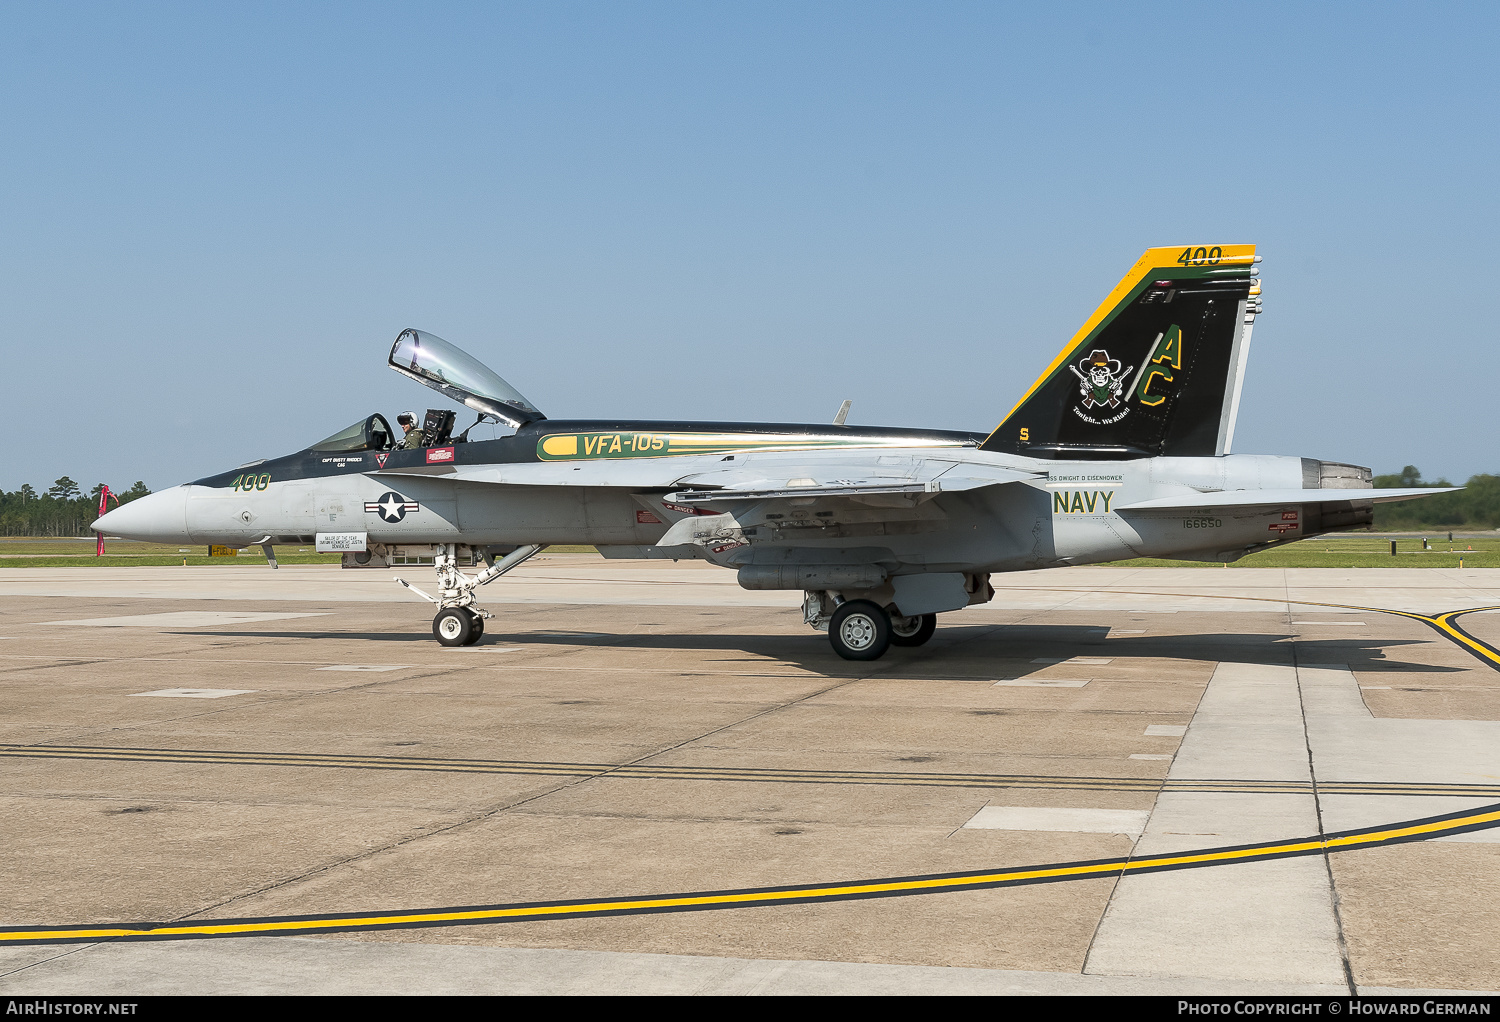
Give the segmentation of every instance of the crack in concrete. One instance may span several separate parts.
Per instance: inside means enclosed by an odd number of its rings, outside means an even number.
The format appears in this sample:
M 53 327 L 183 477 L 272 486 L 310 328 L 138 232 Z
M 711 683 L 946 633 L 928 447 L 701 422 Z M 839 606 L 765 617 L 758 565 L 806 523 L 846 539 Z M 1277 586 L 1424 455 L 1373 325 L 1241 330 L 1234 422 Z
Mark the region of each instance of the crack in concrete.
M 1317 831 L 1320 836 L 1327 835 L 1317 772 L 1308 726 L 1306 700 L 1302 680 L 1299 643 L 1295 637 L 1291 643 L 1292 665 L 1297 677 L 1298 696 L 1309 774 L 1311 779 L 1314 810 L 1317 822 Z M 1321 856 L 1324 867 L 1335 928 L 1338 952 L 1349 994 L 1356 997 L 1358 991 L 1353 972 L 1340 905 L 1340 897 L 1333 871 L 1329 849 L 1325 847 Z M 1290 598 L 1285 612 L 1289 628 L 1292 620 L 1292 603 Z
M 188 921 L 225 907 L 280 889 L 405 846 L 417 841 L 439 836 L 494 817 L 613 772 L 622 766 L 638 765 L 711 736 L 881 673 L 881 666 L 892 667 L 895 661 L 889 661 L 858 677 L 844 679 L 818 690 L 764 709 L 649 753 L 623 764 L 614 765 L 610 769 L 565 781 L 537 794 L 500 803 L 450 824 L 394 841 L 320 866 L 288 879 L 265 885 L 220 901 L 174 918 L 174 922 Z

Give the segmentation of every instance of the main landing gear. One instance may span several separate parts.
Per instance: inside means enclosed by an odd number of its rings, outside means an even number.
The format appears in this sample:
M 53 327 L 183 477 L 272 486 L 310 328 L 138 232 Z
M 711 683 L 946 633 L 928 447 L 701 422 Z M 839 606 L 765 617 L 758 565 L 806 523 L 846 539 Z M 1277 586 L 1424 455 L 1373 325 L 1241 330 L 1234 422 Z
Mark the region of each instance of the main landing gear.
M 892 630 L 891 641 L 893 645 L 911 647 L 921 646 L 931 639 L 936 630 L 937 616 L 934 612 L 910 617 L 891 615 L 891 626 Z
M 914 647 L 925 644 L 936 631 L 936 614 L 908 616 L 898 615 L 870 600 L 846 600 L 839 604 L 828 620 L 828 634 L 834 651 L 844 659 L 862 661 L 876 660 L 885 654 L 891 645 Z
M 474 576 L 466 575 L 457 568 L 456 544 L 440 544 L 434 561 L 439 583 L 439 597 L 434 597 L 400 578 L 394 580 L 440 608 L 433 621 L 433 635 L 441 645 L 452 647 L 471 645 L 477 642 L 484 632 L 484 620 L 492 615 L 476 606 L 474 592 L 478 587 L 496 579 L 543 549 L 542 545 L 523 546 L 491 564 L 486 570 Z

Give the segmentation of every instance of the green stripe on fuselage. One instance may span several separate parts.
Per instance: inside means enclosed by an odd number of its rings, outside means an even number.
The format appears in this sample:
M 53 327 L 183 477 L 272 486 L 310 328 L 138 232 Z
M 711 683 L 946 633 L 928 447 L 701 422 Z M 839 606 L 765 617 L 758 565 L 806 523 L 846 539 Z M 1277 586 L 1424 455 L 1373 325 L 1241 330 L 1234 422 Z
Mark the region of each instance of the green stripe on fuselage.
M 543 461 L 612 459 L 731 453 L 743 451 L 800 450 L 842 448 L 962 447 L 962 441 L 915 437 L 832 436 L 809 434 L 765 434 L 615 431 L 548 434 L 537 441 L 537 457 Z

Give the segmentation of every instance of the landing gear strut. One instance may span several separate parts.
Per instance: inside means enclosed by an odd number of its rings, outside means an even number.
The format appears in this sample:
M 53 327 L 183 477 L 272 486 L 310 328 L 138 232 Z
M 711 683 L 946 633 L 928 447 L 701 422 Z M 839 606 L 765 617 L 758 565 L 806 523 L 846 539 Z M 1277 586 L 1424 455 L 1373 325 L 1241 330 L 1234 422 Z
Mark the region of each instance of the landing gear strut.
M 469 576 L 457 569 L 456 544 L 440 544 L 434 561 L 439 583 L 439 597 L 434 597 L 400 578 L 394 580 L 440 608 L 433 621 L 433 635 L 441 645 L 452 647 L 476 643 L 484 631 L 484 619 L 492 615 L 477 606 L 474 591 L 478 587 L 496 579 L 543 549 L 542 545 L 534 544 L 518 548 L 477 575 Z

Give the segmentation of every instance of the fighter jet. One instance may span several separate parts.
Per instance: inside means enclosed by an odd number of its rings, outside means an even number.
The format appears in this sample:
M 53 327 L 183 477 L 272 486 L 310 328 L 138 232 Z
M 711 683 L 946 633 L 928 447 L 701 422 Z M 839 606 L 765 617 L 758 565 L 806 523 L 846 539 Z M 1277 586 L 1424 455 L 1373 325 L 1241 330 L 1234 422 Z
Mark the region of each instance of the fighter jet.
M 388 366 L 514 433 L 494 440 L 470 440 L 451 410 L 428 410 L 420 442 L 407 445 L 381 414 L 372 414 L 295 454 L 244 465 L 122 505 L 93 523 L 97 532 L 157 542 L 263 546 L 275 567 L 274 544 L 295 543 L 343 553 L 345 566 L 431 564 L 438 576 L 434 594 L 395 580 L 437 607 L 432 634 L 445 647 L 475 643 L 492 614 L 478 606 L 479 591 L 550 544 L 590 544 L 609 558 L 698 558 L 735 571 L 746 589 L 802 591 L 804 623 L 827 632 L 834 652 L 851 661 L 879 659 L 892 646 L 920 646 L 932 637 L 939 615 L 992 600 L 991 574 L 1143 557 L 1222 562 L 1307 537 L 1371 524 L 1374 503 L 1443 492 L 1436 489 L 1373 490 L 1369 468 L 1310 458 L 1231 454 L 1253 326 L 1262 309 L 1259 258 L 1251 245 L 1157 247 L 1146 251 L 994 429 L 987 433 L 846 425 L 847 403 L 832 424 L 550 419 L 505 380 L 456 346 L 420 329 L 403 329 L 390 350 Z

